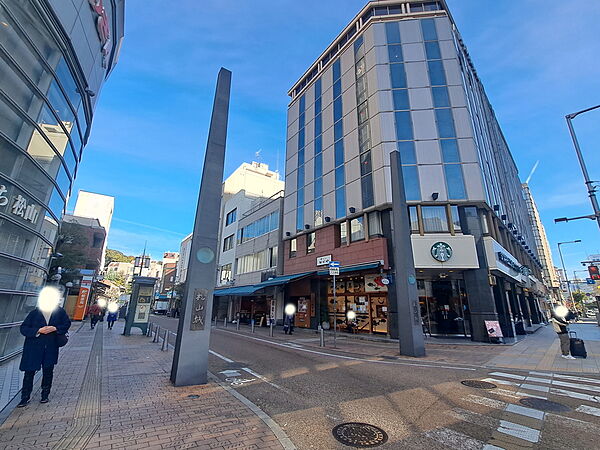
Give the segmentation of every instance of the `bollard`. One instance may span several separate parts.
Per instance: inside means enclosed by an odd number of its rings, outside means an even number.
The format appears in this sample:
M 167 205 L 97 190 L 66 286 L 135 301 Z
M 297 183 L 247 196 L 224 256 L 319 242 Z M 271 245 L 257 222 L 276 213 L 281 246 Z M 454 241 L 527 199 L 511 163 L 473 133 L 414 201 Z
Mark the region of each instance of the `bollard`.
M 325 347 L 325 339 L 324 330 L 321 325 L 320 327 L 319 325 L 320 341 L 320 347 Z
M 152 327 L 153 323 L 151 322 L 149 322 L 146 332 L 146 336 L 151 336 L 152 334 Z
M 165 330 L 165 332 L 161 349 L 163 351 L 168 350 L 168 337 L 169 331 L 167 330 Z
M 269 332 L 270 337 L 273 337 L 274 335 L 274 322 L 272 318 L 270 321 L 270 334 Z
M 224 318 L 224 328 L 227 328 L 227 318 Z
M 255 329 L 255 320 L 253 319 L 251 319 L 251 333 L 252 333 L 256 332 L 254 331 Z
M 153 339 L 153 343 L 157 343 L 159 339 L 160 326 L 157 326 L 155 330 L 154 338 Z

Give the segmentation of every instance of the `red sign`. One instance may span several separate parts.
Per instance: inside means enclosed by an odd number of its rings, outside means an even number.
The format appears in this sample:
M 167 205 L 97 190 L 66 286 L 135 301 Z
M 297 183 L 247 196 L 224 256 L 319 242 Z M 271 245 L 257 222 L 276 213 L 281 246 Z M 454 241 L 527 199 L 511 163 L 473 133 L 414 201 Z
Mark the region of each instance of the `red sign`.
M 600 272 L 598 266 L 593 265 L 589 265 L 588 268 L 589 274 L 591 279 L 594 280 L 600 280 Z
M 80 287 L 79 293 L 73 316 L 73 320 L 83 320 L 85 315 L 87 302 L 90 290 L 85 287 Z
M 103 5 L 103 0 L 88 0 L 88 1 L 93 12 L 97 15 L 96 26 L 101 45 L 101 51 L 103 56 L 102 67 L 107 69 L 110 38 L 110 26 L 107 14 Z

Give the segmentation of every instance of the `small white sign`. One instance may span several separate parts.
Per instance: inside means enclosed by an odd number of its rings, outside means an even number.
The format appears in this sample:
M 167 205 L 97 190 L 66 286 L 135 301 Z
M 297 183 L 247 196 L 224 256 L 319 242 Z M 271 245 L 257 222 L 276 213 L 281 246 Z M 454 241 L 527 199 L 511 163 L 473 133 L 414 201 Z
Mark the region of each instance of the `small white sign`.
M 339 267 L 329 267 L 329 275 L 332 276 L 339 276 L 340 271 Z
M 331 262 L 332 258 L 332 255 L 324 255 L 326 256 L 321 256 L 316 258 L 316 265 L 318 266 L 322 266 L 327 265 Z

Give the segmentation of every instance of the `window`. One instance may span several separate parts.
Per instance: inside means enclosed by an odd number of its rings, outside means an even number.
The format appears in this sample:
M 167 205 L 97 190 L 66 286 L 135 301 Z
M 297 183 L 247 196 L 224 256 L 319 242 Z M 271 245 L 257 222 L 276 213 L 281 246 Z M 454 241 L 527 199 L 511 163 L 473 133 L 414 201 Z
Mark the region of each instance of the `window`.
M 428 18 L 430 19 L 425 19 L 421 20 L 421 26 L 423 34 L 423 39 L 426 41 L 430 41 L 437 40 L 438 38 L 434 19 Z M 411 3 L 411 11 L 413 7 Z
M 345 191 L 344 186 L 340 188 L 336 189 L 335 193 L 336 213 L 336 218 L 341 218 L 346 216 L 346 204 Z
M 432 60 L 441 59 L 441 54 L 439 44 L 437 41 L 433 41 L 429 42 L 426 42 L 425 45 L 426 55 L 428 60 Z
M 297 252 L 297 239 L 295 238 L 291 240 L 290 241 L 290 248 L 289 257 L 292 258 L 296 256 Z
M 405 71 L 404 64 L 400 63 L 396 64 L 390 64 L 391 88 L 407 88 L 406 74 Z M 444 82 L 440 84 L 445 84 Z
M 346 245 L 347 243 L 347 222 L 343 221 L 345 222 L 340 223 L 339 228 L 340 240 L 340 244 L 342 245 Z
M 396 130 L 397 140 L 413 140 L 413 133 L 411 115 L 409 111 L 398 111 L 400 112 L 395 112 Z
M 451 199 L 465 199 L 466 195 L 462 171 L 460 164 L 449 164 L 444 166 L 444 170 L 445 172 L 448 190 L 448 197 Z
M 453 163 L 460 162 L 459 150 L 458 148 L 457 141 L 453 139 L 447 139 L 439 141 L 441 143 L 443 162 L 446 163 Z
M 450 107 L 450 103 L 449 98 L 447 87 L 443 86 L 444 87 L 433 87 L 432 90 L 433 99 L 434 107 L 438 108 L 442 107 Z
M 269 249 L 269 257 L 270 263 L 269 267 L 275 267 L 277 266 L 278 252 L 278 248 L 279 247 L 275 246 Z
M 383 232 L 382 227 L 380 213 L 379 211 L 375 211 L 368 214 L 368 223 L 369 237 L 374 237 L 383 236 Z
M 460 222 L 458 206 L 452 205 L 451 208 L 452 222 L 455 234 L 457 232 L 461 232 L 461 226 Z M 485 223 L 485 218 L 484 216 L 482 222 Z
M 446 212 L 446 208 L 443 206 L 422 206 L 421 208 L 424 231 L 427 232 L 449 232 L 448 223 Z
M 227 226 L 235 222 L 237 217 L 237 208 L 236 208 L 226 214 L 226 226 Z
M 403 166 L 402 170 L 404 181 L 406 201 L 411 201 L 420 200 L 421 198 L 419 179 L 417 166 Z
M 307 254 L 314 253 L 316 249 L 316 234 L 315 232 L 311 232 L 306 235 L 306 239 L 307 251 L 306 249 Z
M 386 30 L 387 42 L 389 44 L 400 44 L 401 40 L 400 31 L 398 22 L 386 22 L 385 26 Z
M 437 122 L 438 131 L 440 138 L 451 138 L 456 137 L 456 132 L 454 128 L 454 119 L 452 116 L 452 110 L 448 108 L 444 109 L 435 109 L 435 118 Z
M 364 240 L 365 238 L 364 221 L 364 217 L 358 217 L 351 220 L 350 225 L 351 242 L 355 242 L 357 241 Z
M 370 173 L 361 178 L 362 207 L 366 208 L 370 207 L 374 205 L 374 196 L 373 187 L 372 174 Z
M 232 264 L 230 263 L 225 265 L 221 266 L 220 276 L 220 280 L 221 284 L 227 283 L 227 282 L 231 281 L 232 275 Z
M 334 159 L 335 167 L 343 166 L 344 162 L 344 148 L 343 141 L 340 140 L 334 144 Z
M 409 217 L 410 227 L 411 232 L 419 232 L 419 227 L 418 214 L 417 207 L 415 206 L 410 206 L 408 209 L 409 213 Z
M 96 233 L 93 236 L 93 241 L 92 248 L 101 248 L 104 242 L 104 237 L 102 234 Z
M 415 146 L 413 141 L 409 141 L 407 142 L 399 142 L 398 147 L 400 155 L 400 160 L 402 164 L 416 164 Z
M 409 110 L 410 106 L 408 94 L 408 89 L 402 89 L 398 90 L 392 90 L 394 110 Z
M 428 61 L 428 66 L 430 81 L 432 86 L 446 85 L 446 79 L 443 64 L 441 60 L 435 60 L 433 61 Z
M 389 45 L 388 48 L 389 62 L 392 63 L 398 63 L 403 61 L 402 45 Z
M 223 248 L 223 252 L 230 250 L 233 248 L 234 240 L 234 235 L 232 234 L 224 239 Z

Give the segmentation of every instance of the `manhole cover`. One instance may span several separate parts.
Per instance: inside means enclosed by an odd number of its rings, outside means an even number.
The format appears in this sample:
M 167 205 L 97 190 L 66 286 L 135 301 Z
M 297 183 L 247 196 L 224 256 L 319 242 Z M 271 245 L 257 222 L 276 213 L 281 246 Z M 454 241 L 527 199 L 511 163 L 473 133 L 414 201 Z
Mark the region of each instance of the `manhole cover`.
M 364 448 L 375 447 L 384 444 L 388 439 L 386 432 L 379 428 L 365 423 L 360 423 L 352 422 L 338 425 L 332 429 L 333 436 L 340 442 L 348 446 L 359 448 Z
M 493 389 L 497 387 L 495 384 L 488 382 L 477 380 L 465 380 L 460 382 L 462 383 L 462 384 L 469 387 L 481 389 Z
M 191 399 L 196 399 L 200 398 L 200 396 L 195 394 L 191 394 L 191 395 L 186 396 Z
M 566 412 L 570 410 L 569 407 L 562 404 L 543 399 L 531 397 L 527 397 L 519 400 L 519 403 L 527 407 L 528 407 L 543 411 L 556 412 Z

